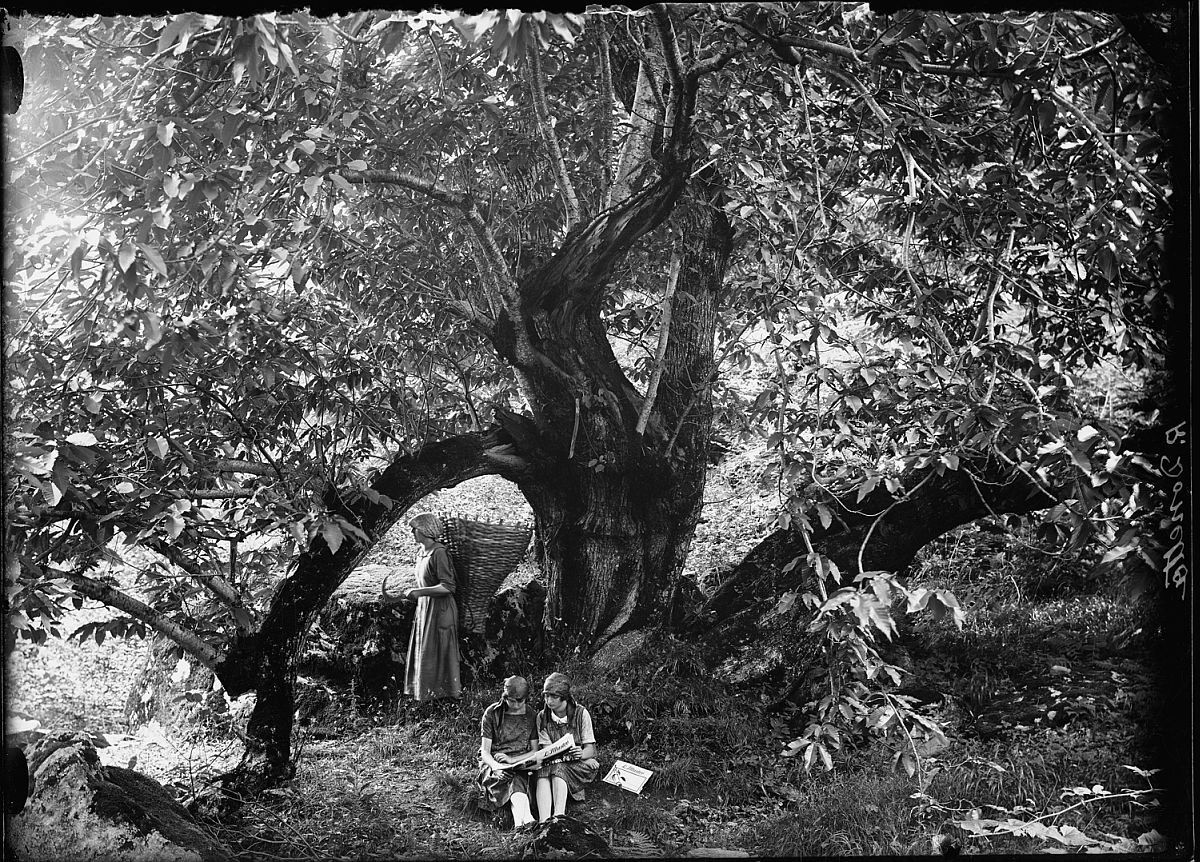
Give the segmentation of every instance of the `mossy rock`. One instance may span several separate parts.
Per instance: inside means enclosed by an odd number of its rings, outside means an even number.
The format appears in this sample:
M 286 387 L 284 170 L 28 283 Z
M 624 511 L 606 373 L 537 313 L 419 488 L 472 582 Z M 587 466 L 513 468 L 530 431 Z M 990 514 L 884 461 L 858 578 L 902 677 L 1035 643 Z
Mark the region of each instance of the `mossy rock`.
M 15 856 L 23 860 L 62 860 L 76 862 L 175 860 L 191 862 L 232 862 L 230 850 L 205 832 L 166 788 L 147 776 L 125 768 L 103 765 L 93 745 L 81 742 L 52 752 L 36 771 L 35 787 L 23 811 L 12 819 L 9 840 Z

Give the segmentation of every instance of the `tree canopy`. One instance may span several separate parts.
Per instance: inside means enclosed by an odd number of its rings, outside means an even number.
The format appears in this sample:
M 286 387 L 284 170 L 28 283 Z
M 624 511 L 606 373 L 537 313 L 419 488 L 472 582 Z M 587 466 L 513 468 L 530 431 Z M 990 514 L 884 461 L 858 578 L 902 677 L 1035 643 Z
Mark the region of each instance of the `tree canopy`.
M 558 13 L 365 12 L 322 19 L 300 11 L 235 19 L 195 13 L 158 17 L 25 20 L 19 27 L 30 90 L 8 137 L 5 295 L 9 466 L 6 580 L 24 637 L 42 638 L 70 596 L 98 597 L 125 612 L 109 632 L 157 628 L 214 666 L 241 653 L 285 605 L 298 632 L 363 552 L 423 493 L 487 472 L 513 479 L 531 501 L 548 554 L 551 619 L 594 641 L 648 621 L 676 587 L 696 519 L 712 430 L 764 439 L 779 457 L 780 527 L 806 535 L 844 519 L 881 489 L 896 503 L 948 473 L 980 487 L 1016 475 L 1053 499 L 1045 529 L 1077 544 L 1098 543 L 1105 567 L 1160 573 L 1170 549 L 1158 530 L 1170 504 L 1161 469 L 1122 441 L 1158 420 L 1150 407 L 1090 403 L 1085 380 L 1105 369 L 1140 378 L 1162 372 L 1178 304 L 1166 259 L 1173 195 L 1170 113 L 1182 107 L 1169 57 L 1154 56 L 1146 33 L 1177 33 L 1176 14 L 875 12 L 866 4 L 668 6 Z M 122 592 L 104 570 L 132 544 L 146 548 L 140 599 Z M 634 538 L 636 557 L 611 549 Z M 817 548 L 808 562 L 831 574 Z

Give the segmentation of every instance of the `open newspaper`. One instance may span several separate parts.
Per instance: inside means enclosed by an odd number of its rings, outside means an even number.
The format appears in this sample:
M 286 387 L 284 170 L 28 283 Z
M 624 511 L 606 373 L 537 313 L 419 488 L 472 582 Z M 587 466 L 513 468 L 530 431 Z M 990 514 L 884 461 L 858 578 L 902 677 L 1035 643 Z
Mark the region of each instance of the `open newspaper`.
M 568 733 L 549 745 L 537 751 L 531 752 L 504 764 L 507 769 L 533 769 L 538 768 L 537 764 L 532 762 L 538 755 L 542 755 L 544 762 L 561 757 L 576 745 L 573 734 Z

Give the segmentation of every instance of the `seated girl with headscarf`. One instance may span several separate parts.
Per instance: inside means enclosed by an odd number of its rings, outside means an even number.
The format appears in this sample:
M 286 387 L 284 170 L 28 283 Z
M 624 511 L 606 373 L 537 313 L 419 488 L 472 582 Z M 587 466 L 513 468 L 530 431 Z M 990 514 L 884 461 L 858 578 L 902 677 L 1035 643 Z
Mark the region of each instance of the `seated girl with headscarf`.
M 527 705 L 529 684 L 522 676 L 511 676 L 504 681 L 501 700 L 486 707 L 481 720 L 481 735 L 479 784 L 485 794 L 481 806 L 488 810 L 499 810 L 506 804 L 511 805 L 515 829 L 533 822 L 529 796 L 530 775 L 528 771 L 510 768 L 508 764 L 525 754 L 538 748 L 537 733 L 533 712 Z
M 583 787 L 595 779 L 599 770 L 592 720 L 588 710 L 575 702 L 571 694 L 571 680 L 563 674 L 555 672 L 546 677 L 543 687 L 544 709 L 537 714 L 538 743 L 544 749 L 568 733 L 572 734 L 576 744 L 562 757 L 542 766 L 538 773 L 536 796 L 539 820 L 543 821 L 564 814 L 568 796 L 577 801 L 584 797 Z

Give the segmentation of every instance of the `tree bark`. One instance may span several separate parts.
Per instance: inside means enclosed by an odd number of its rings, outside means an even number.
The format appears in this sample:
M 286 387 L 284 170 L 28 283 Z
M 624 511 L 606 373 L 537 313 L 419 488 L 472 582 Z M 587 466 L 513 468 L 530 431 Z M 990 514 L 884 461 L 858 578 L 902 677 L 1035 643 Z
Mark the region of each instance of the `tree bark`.
M 825 528 L 818 524 L 808 537 L 814 550 L 835 562 L 846 580 L 858 573 L 860 553 L 863 571 L 882 570 L 899 573 L 908 568 L 922 547 L 950 530 L 991 514 L 1025 514 L 1052 506 L 1059 502 L 1022 474 L 1004 473 L 992 465 L 963 462 L 958 470 L 938 474 L 931 468 L 911 472 L 902 479 L 905 488 L 913 489 L 907 498 L 896 499 L 886 489 L 878 488 L 859 503 L 854 492 L 845 493 L 832 507 L 842 515 Z M 680 630 L 685 637 L 703 639 L 707 659 L 715 665 L 756 639 L 760 618 L 772 608 L 782 592 L 810 586 L 814 575 L 805 561 L 809 549 L 799 528 L 775 531 L 749 552 L 700 607 L 684 614 Z M 799 558 L 800 562 L 787 571 L 783 570 Z

